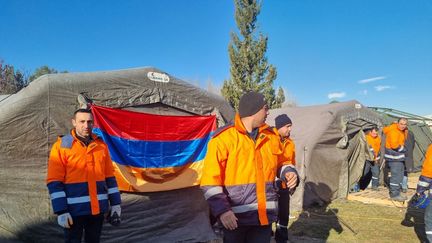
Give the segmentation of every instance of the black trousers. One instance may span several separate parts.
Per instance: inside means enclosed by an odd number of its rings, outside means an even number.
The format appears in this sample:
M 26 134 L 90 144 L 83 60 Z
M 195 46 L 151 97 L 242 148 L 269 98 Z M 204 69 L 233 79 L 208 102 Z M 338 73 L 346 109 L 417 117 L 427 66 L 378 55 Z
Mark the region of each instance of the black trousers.
M 271 225 L 267 225 L 263 226 L 257 225 L 258 226 L 240 226 L 234 230 L 229 230 L 224 227 L 224 233 L 223 242 L 226 243 L 270 243 L 271 237 Z
M 73 224 L 70 229 L 64 228 L 65 243 L 81 243 L 82 236 L 84 232 L 85 243 L 100 243 L 100 238 L 101 232 L 104 219 L 103 213 L 98 215 L 93 215 L 79 216 L 73 217 Z
M 290 194 L 289 189 L 279 189 L 278 194 L 279 194 L 278 207 L 278 220 L 276 225 L 275 238 L 276 242 L 278 243 L 283 242 L 287 242 L 288 238 L 288 233 L 289 213 L 290 215 L 289 210 Z

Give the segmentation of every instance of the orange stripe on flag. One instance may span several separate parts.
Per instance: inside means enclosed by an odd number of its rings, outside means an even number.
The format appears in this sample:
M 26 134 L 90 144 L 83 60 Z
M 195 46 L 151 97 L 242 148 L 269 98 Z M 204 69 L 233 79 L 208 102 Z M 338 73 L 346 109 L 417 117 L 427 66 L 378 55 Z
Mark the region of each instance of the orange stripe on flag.
M 114 172 L 120 191 L 136 192 L 151 192 L 171 190 L 176 189 L 199 185 L 203 165 L 203 161 L 197 161 L 181 167 L 153 168 L 139 168 L 118 164 L 113 161 L 115 172 Z

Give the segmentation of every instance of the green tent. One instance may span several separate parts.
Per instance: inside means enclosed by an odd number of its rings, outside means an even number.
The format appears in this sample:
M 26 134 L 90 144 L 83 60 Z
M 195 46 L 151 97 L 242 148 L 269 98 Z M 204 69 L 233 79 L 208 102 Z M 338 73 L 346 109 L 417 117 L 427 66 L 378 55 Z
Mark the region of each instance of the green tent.
M 386 126 L 403 117 L 408 119 L 408 129 L 412 134 L 414 136 L 414 140 L 412 146 L 412 151 L 408 151 L 408 154 L 406 164 L 408 172 L 416 172 L 420 170 L 423 162 L 426 151 L 428 147 L 432 142 L 432 132 L 427 123 L 432 121 L 432 119 L 389 108 L 375 107 L 368 107 L 374 110 L 379 113 L 383 120 L 384 125 Z

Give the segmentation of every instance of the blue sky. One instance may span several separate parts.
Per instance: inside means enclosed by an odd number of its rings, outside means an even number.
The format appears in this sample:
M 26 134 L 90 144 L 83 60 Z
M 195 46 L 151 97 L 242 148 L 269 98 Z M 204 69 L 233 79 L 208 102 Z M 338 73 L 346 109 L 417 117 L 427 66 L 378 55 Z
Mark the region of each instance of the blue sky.
M 327 103 L 334 99 L 341 101 L 356 99 L 368 106 L 389 107 L 421 115 L 432 114 L 432 2 L 428 0 L 340 0 L 336 1 L 296 0 L 265 0 L 258 18 L 259 30 L 269 38 L 267 56 L 269 62 L 277 68 L 278 77 L 274 85 L 283 87 L 289 99 L 293 99 L 301 106 Z M 227 49 L 230 39 L 230 32 L 237 30 L 234 19 L 234 3 L 229 0 L 186 0 L 70 1 L 20 0 L 14 1 L 0 0 L 0 58 L 7 63 L 30 72 L 44 64 L 61 71 L 77 72 L 121 69 L 146 66 L 156 67 L 172 75 L 206 88 L 209 82 L 219 86 L 229 77 L 229 60 Z

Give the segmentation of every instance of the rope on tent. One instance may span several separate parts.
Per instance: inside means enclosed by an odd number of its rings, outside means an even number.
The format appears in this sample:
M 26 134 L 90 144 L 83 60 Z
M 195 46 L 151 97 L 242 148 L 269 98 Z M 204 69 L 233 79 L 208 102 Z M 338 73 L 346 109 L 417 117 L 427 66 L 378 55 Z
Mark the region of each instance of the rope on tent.
M 4 95 L 4 96 L 1 100 L 0 98 L 0 102 L 1 102 L 11 96 L 13 94 L 9 94 L 8 95 Z

